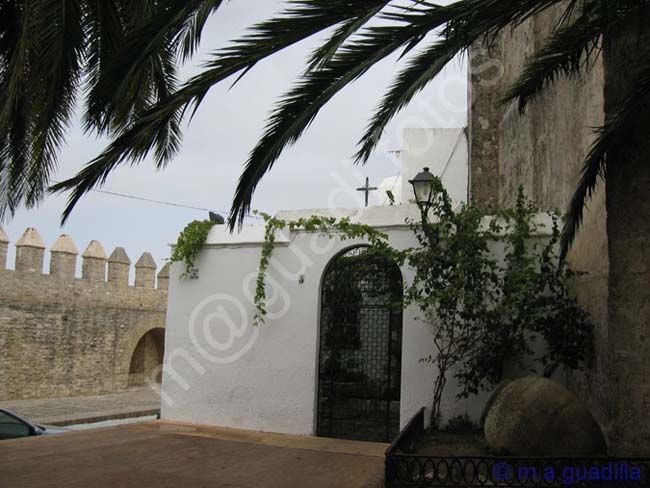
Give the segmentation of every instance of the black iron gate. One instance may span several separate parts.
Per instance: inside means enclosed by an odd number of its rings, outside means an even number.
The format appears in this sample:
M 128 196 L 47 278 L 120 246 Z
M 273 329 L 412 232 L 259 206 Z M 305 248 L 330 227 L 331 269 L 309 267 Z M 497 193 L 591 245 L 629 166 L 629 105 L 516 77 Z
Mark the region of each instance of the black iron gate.
M 401 303 L 403 291 L 401 272 L 395 263 L 365 247 L 346 251 L 330 264 L 323 279 L 321 308 L 317 434 L 322 436 L 371 441 L 390 441 L 399 431 L 399 416 L 401 373 L 402 311 Z

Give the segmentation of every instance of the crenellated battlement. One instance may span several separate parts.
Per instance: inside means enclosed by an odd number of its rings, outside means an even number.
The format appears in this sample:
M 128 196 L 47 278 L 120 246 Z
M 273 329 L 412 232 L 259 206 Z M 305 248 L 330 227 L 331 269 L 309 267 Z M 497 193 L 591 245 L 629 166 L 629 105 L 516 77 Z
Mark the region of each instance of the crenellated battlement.
M 84 248 L 78 247 L 70 236 L 63 234 L 48 248 L 37 230 L 29 227 L 15 242 L 16 256 L 14 269 L 6 269 L 10 239 L 0 226 L 0 401 L 25 398 L 43 398 L 112 393 L 143 384 L 147 373 L 161 363 L 164 349 L 165 316 L 168 296 L 169 264 L 158 271 L 151 253 L 143 253 L 134 264 L 124 248 L 118 246 L 109 255 L 99 241 L 93 240 Z M 49 251 L 49 273 L 43 269 Z M 135 278 L 130 284 L 129 277 L 133 265 Z
M 156 275 L 157 266 L 150 252 L 144 252 L 135 263 L 135 279 L 132 287 L 129 283 L 131 260 L 123 247 L 116 247 L 108 258 L 101 243 L 96 240 L 91 241 L 82 253 L 81 277 L 77 277 L 76 269 L 79 252 L 72 238 L 63 233 L 52 246 L 50 250 L 50 259 L 49 274 L 43 272 L 44 259 L 47 248 L 38 231 L 34 228 L 27 228 L 15 244 L 16 248 L 15 270 L 7 269 L 7 257 L 10 240 L 0 225 L 0 272 L 21 274 L 29 273 L 49 278 L 54 282 L 106 283 L 107 286 L 122 288 L 141 289 L 155 289 L 163 292 L 167 292 L 169 277 L 169 263 L 165 264 Z M 156 288 L 156 276 L 158 283 Z

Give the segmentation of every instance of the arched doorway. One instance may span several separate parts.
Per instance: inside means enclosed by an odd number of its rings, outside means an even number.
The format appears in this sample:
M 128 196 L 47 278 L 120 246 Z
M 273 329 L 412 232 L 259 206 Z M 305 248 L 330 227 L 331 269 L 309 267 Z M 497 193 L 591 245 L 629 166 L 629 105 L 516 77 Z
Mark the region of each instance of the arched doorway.
M 400 269 L 394 262 L 366 247 L 357 247 L 342 253 L 329 264 L 323 278 L 321 292 L 317 434 L 322 436 L 371 441 L 388 441 L 399 432 L 402 329 L 402 305 L 403 285 Z
M 161 368 L 159 368 L 163 361 L 165 328 L 155 328 L 150 330 L 141 337 L 135 348 L 131 358 L 129 370 L 129 386 L 140 386 L 148 384 L 151 380 L 161 383 Z

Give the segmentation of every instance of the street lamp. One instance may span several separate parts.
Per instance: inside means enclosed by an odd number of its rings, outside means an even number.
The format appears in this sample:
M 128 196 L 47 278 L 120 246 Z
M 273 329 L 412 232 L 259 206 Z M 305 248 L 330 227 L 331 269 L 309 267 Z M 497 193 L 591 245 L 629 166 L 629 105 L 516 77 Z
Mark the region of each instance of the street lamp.
M 423 212 L 425 212 L 432 206 L 433 190 L 433 182 L 435 178 L 433 174 L 430 172 L 428 167 L 424 167 L 422 172 L 418 173 L 415 178 L 409 181 L 413 188 L 417 205 L 418 205 Z

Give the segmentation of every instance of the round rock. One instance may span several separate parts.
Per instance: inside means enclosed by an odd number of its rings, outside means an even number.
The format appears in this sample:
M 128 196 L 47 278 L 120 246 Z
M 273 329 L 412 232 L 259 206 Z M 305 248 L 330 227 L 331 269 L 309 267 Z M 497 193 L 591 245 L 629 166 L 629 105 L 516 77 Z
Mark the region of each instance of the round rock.
M 484 430 L 486 441 L 492 449 L 518 456 L 592 456 L 605 455 L 607 450 L 603 434 L 597 422 L 581 401 L 570 391 L 561 384 L 546 378 L 534 376 L 528 376 L 505 384 L 494 398 L 485 418 Z
M 495 387 L 491 394 L 482 411 L 479 424 L 482 430 L 485 426 L 486 417 L 495 401 L 499 396 L 504 387 L 512 381 L 511 379 L 504 379 Z

